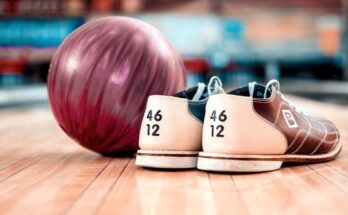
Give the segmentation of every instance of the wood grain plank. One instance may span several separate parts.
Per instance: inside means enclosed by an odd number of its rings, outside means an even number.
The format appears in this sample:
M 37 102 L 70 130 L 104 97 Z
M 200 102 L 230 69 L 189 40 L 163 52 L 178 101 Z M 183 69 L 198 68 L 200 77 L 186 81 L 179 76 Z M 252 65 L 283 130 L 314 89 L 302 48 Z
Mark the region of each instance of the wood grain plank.
M 289 190 L 285 187 L 279 178 L 279 172 L 266 172 L 268 173 L 248 174 L 237 174 L 231 175 L 239 191 L 241 196 L 241 200 L 247 209 L 248 214 L 269 214 L 286 213 L 289 208 L 288 203 L 294 202 L 294 197 L 290 194 Z
M 320 164 L 315 164 L 309 165 L 310 168 L 329 181 L 337 187 L 342 190 L 347 194 L 348 194 L 348 180 L 347 176 L 332 168 L 328 165 L 324 163 L 318 163 Z
M 98 209 L 100 205 L 104 200 L 106 196 L 117 181 L 120 176 L 126 167 L 130 160 L 130 158 L 114 158 L 109 164 L 94 181 L 86 191 L 78 198 L 76 202 L 73 203 L 71 207 L 66 210 L 66 214 L 81 214 L 81 211 L 83 211 L 85 215 L 95 214 Z
M 17 214 L 21 214 L 26 212 L 30 208 L 32 213 L 56 214 L 60 213 L 70 206 L 89 185 L 101 171 L 110 161 L 110 158 L 101 157 L 92 153 L 84 154 L 75 153 L 66 155 L 58 154 L 51 154 L 33 165 L 10 178 L 0 184 L 0 207 L 3 212 L 9 212 Z M 40 205 L 40 207 L 33 207 L 33 205 Z
M 204 202 L 205 190 L 199 189 L 201 182 L 208 179 L 206 173 L 195 170 L 185 171 L 159 171 L 135 167 L 133 160 L 124 172 L 107 197 L 99 211 L 99 214 L 122 214 L 126 213 L 133 214 L 204 214 Z
M 272 172 L 255 174 L 253 175 L 248 174 L 244 175 L 232 175 L 241 193 L 243 199 L 250 214 L 312 214 L 329 212 L 333 214 L 342 214 L 347 211 L 348 207 L 344 206 L 338 208 L 337 204 L 346 200 L 347 196 L 323 178 L 319 177 L 316 173 L 306 166 L 294 166 L 290 167 L 286 167 L 281 170 Z M 321 208 L 317 208 L 319 204 Z
M 7 166 L 6 166 L 1 170 L 0 171 L 0 183 L 9 178 L 13 176 L 23 170 L 29 167 L 39 161 L 43 156 L 44 155 L 36 155 L 38 156 L 26 157 L 24 158 L 12 163 Z
M 292 193 L 297 196 L 298 206 L 298 212 L 301 213 L 312 213 L 310 214 L 319 213 L 324 214 L 328 213 L 333 214 L 348 214 L 348 207 L 344 203 L 347 199 L 347 195 L 327 180 L 305 165 L 298 165 L 300 166 L 288 167 L 288 174 L 295 178 L 285 184 Z
M 111 190 L 107 195 L 105 199 L 101 204 L 97 211 L 98 214 L 141 214 L 141 206 L 139 200 L 138 192 L 136 184 L 136 179 L 135 172 L 136 168 L 134 164 L 134 160 L 132 160 L 124 171 L 120 177 L 111 189 Z
M 209 177 L 213 196 L 214 205 L 216 205 L 216 209 L 217 214 L 231 214 L 232 212 L 238 214 L 247 214 L 248 211 L 240 193 L 240 192 L 235 184 L 233 179 L 230 174 L 223 174 L 209 173 Z

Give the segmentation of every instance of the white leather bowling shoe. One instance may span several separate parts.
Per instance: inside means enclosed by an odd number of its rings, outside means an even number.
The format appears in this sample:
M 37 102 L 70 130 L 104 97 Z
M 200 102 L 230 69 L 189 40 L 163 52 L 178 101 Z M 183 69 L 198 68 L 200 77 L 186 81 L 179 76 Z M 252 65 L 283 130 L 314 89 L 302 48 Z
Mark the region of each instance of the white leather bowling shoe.
M 205 107 L 210 95 L 220 93 L 224 93 L 220 79 L 216 77 L 212 77 L 207 87 L 205 84 L 199 83 L 197 86 L 178 93 L 172 96 L 157 95 L 153 95 L 148 98 L 146 109 L 141 126 L 139 143 L 140 149 L 137 153 L 136 160 L 136 165 L 145 167 L 160 168 L 177 168 L 181 169 L 188 168 L 195 168 L 197 165 L 197 158 L 198 154 L 202 149 L 202 127 L 205 114 Z

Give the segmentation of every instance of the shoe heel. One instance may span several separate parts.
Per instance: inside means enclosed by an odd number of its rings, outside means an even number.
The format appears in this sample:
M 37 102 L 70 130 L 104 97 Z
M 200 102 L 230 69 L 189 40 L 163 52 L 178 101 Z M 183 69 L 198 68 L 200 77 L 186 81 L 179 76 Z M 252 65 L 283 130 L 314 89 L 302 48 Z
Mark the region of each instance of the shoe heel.
M 215 158 L 199 157 L 198 160 L 197 168 L 201 170 L 209 171 L 226 172 L 262 172 L 276 170 L 281 168 L 283 162 L 281 161 L 269 161 L 249 160 L 245 160 L 229 158 Z
M 138 150 L 136 158 L 136 165 L 139 166 L 152 168 L 171 169 L 183 169 L 196 168 L 197 164 L 198 152 L 189 153 L 191 152 L 166 151 L 160 152 L 162 151 L 156 151 Z

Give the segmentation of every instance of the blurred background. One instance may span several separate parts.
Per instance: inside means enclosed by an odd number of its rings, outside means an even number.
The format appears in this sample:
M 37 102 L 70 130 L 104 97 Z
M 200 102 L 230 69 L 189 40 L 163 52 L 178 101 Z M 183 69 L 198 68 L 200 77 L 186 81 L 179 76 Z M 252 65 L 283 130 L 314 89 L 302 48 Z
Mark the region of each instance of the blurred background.
M 49 63 L 57 48 L 64 38 L 81 25 L 93 19 L 111 15 L 122 15 L 134 17 L 149 23 L 160 29 L 180 52 L 184 59 L 189 87 L 199 82 L 206 82 L 212 75 L 218 75 L 228 87 L 237 86 L 252 81 L 264 82 L 271 79 L 281 79 L 282 91 L 308 98 L 348 105 L 348 71 L 347 66 L 348 54 L 347 43 L 348 1 L 342 0 L 179 0 L 0 0 L 0 108 L 38 104 L 47 104 L 46 85 Z

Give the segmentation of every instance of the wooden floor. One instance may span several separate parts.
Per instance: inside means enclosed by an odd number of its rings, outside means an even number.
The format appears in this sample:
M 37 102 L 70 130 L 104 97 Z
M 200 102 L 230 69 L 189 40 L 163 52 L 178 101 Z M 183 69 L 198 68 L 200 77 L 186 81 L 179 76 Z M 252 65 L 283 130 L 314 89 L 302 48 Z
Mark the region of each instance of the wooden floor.
M 158 171 L 140 168 L 134 166 L 134 158 L 110 158 L 97 155 L 84 149 L 64 135 L 55 122 L 48 108 L 6 109 L 0 110 L 0 214 L 208 214 L 314 214 L 348 214 L 348 107 L 331 105 L 300 99 L 295 99 L 296 103 L 308 112 L 328 118 L 335 122 L 341 131 L 341 140 L 344 146 L 342 153 L 337 160 L 327 163 L 307 165 L 289 166 L 277 171 L 255 174 L 223 174 L 209 173 L 197 170 L 179 171 Z

